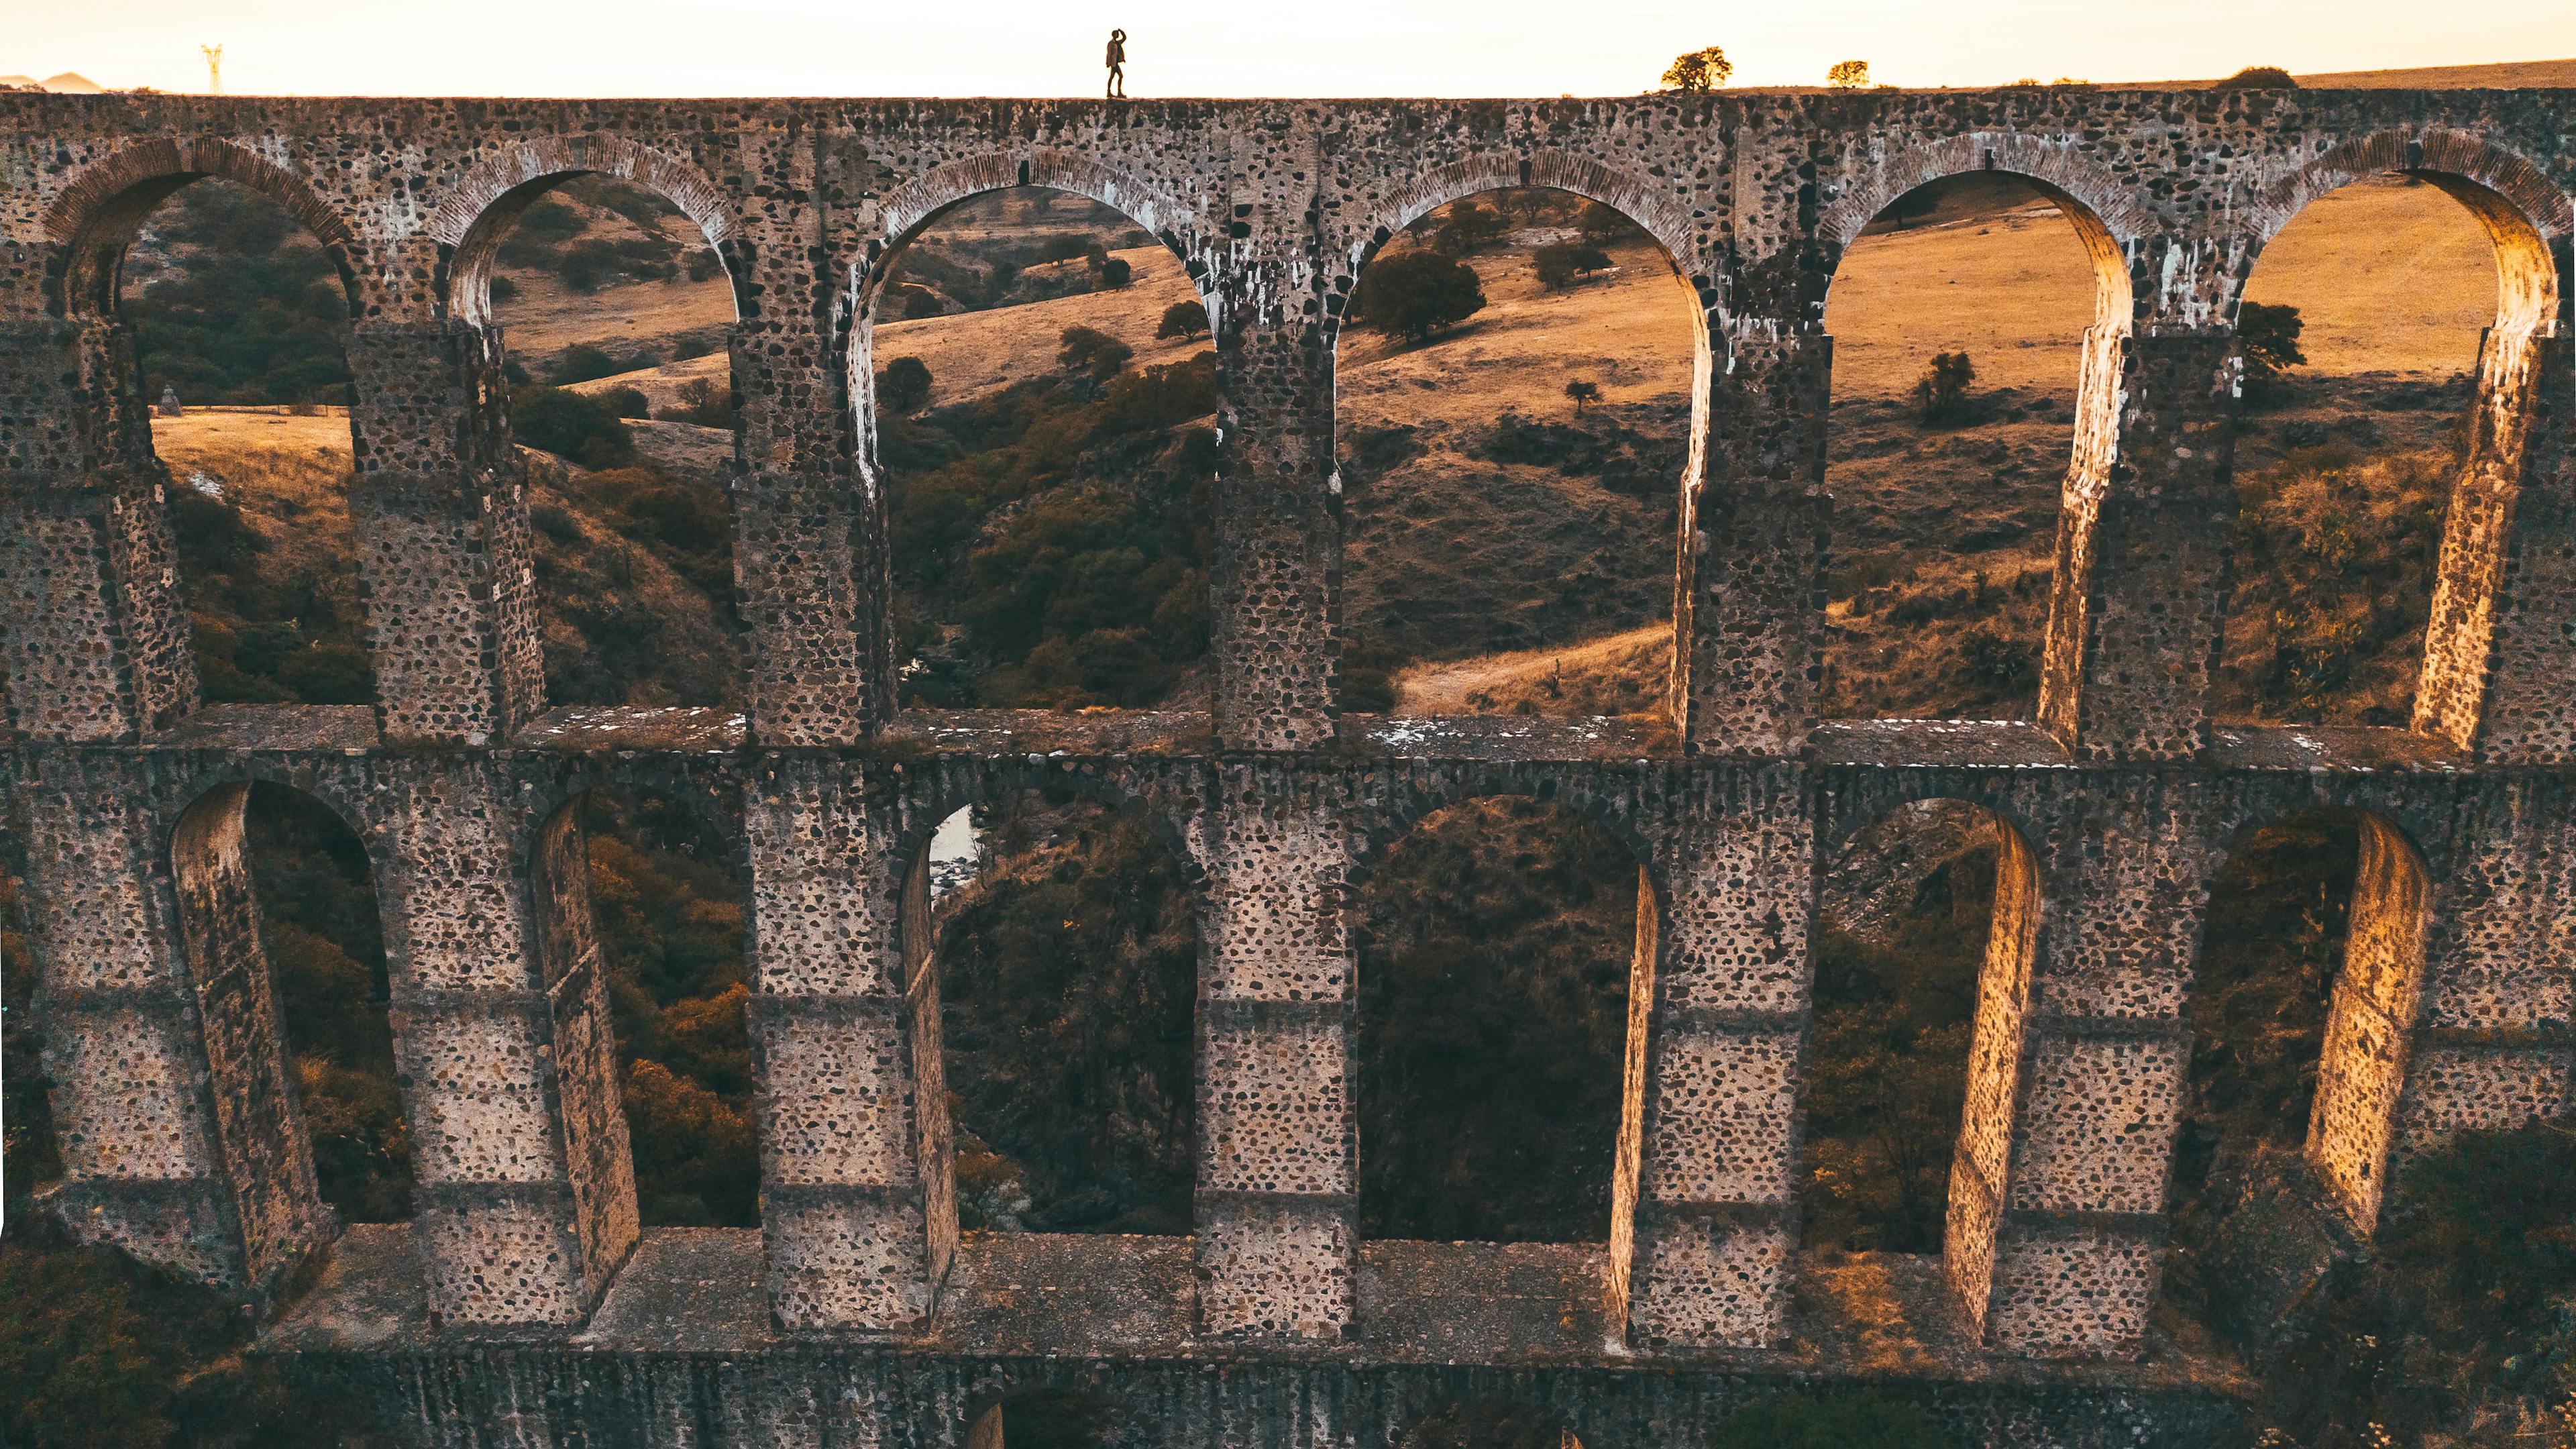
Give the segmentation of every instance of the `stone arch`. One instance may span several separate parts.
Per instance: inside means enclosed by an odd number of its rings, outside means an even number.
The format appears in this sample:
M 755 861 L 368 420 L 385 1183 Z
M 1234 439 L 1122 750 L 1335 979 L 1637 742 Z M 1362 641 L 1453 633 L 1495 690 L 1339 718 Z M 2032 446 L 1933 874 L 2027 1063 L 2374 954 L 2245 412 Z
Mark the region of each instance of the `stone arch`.
M 726 866 L 738 874 L 747 870 L 750 853 L 748 829 L 742 806 L 741 782 L 728 774 L 707 774 L 659 757 L 642 756 L 609 760 L 581 759 L 539 781 L 528 782 L 523 809 L 515 828 L 512 847 L 523 877 L 534 867 L 535 855 L 569 808 L 597 789 L 613 787 L 641 790 L 669 799 L 686 811 L 703 836 L 723 843 Z
M 1004 1418 L 1012 1405 L 1048 1400 L 1085 1403 L 1096 1409 L 1105 1435 L 1101 1442 L 1122 1449 L 1150 1436 L 1152 1428 L 1129 1392 L 1083 1371 L 1040 1371 L 1026 1373 L 1005 1372 L 959 1396 L 957 1416 L 946 1424 L 940 1442 L 955 1444 L 961 1449 L 1008 1449 Z
M 2241 824 L 2211 876 L 2213 891 L 2248 844 L 2264 829 L 2324 817 L 2341 817 L 2357 826 L 2359 852 L 2342 957 L 2331 989 L 2303 1155 L 2348 1227 L 2365 1238 L 2373 1233 L 2386 1200 L 2400 1133 L 2401 1102 L 2416 1033 L 2423 1016 L 2433 885 L 2425 853 L 2406 829 L 2375 807 L 2336 803 L 2280 812 Z M 2196 948 L 2194 978 L 2209 948 L 2205 919 L 2203 938 Z
M 1028 186 L 1068 192 L 1108 206 L 1151 234 L 1180 259 L 1209 318 L 1212 338 L 1223 338 L 1226 322 L 1220 293 L 1212 288 L 1211 245 L 1205 240 L 1203 215 L 1150 185 L 1078 152 L 1041 146 L 1024 152 L 999 152 L 940 164 L 894 189 L 883 202 L 881 234 L 868 242 L 864 258 L 852 268 L 839 324 L 848 329 L 847 382 L 859 433 L 856 460 L 863 482 L 880 491 L 873 354 L 875 315 L 894 257 L 949 210 L 986 193 Z
M 2576 202 L 2528 159 L 2466 133 L 2431 128 L 2420 132 L 2383 131 L 2331 146 L 2263 193 L 2252 221 L 2265 246 L 2317 198 L 2370 175 L 2392 173 L 2418 178 L 2442 190 L 2474 216 L 2491 244 L 2498 277 L 2497 313 L 2480 346 L 2468 452 L 2452 491 L 2432 594 L 2410 729 L 2476 747 L 2489 722 L 2526 714 L 2539 732 L 2552 729 L 2556 681 L 2499 672 L 2499 629 L 2544 637 L 2557 633 L 2556 623 L 2501 618 L 2513 592 L 2508 578 L 2514 520 L 2532 462 L 2556 453 L 2556 443 L 2533 441 L 2533 419 L 2549 412 L 2542 394 L 2551 375 L 2563 376 L 2576 346 L 2576 260 L 2569 249 L 2576 230 Z M 2531 660 L 2528 644 L 2512 652 L 2515 664 Z
M 903 823 L 891 844 L 892 881 L 906 883 L 926 865 L 928 848 L 939 826 L 959 809 L 994 802 L 1017 790 L 1065 790 L 1087 798 L 1115 813 L 1140 817 L 1181 867 L 1204 925 L 1208 908 L 1205 865 L 1189 834 L 1155 790 L 1132 786 L 1095 769 L 1008 759 L 991 763 L 976 761 L 937 773 L 918 810 L 907 808 L 901 816 Z
M 2154 231 L 2154 220 L 2135 200 L 2134 191 L 2072 144 L 2007 132 L 1972 132 L 1852 160 L 1847 188 L 1818 214 L 1815 235 L 1829 250 L 1827 287 L 1844 254 L 1870 221 L 1904 194 L 1936 181 L 1976 171 L 2008 173 L 2041 191 L 2070 219 L 2095 267 L 2097 329 L 2126 333 L 2136 306 L 2129 269 L 2128 246 Z M 1820 290 L 1809 305 L 1801 324 L 1813 330 L 1823 326 L 1825 293 Z
M 450 314 L 477 327 L 490 326 L 490 270 L 501 239 L 525 210 L 544 194 L 574 175 L 597 172 L 657 193 L 691 219 L 724 262 L 734 291 L 737 318 L 757 310 L 746 292 L 744 241 L 732 198 L 693 163 L 610 134 L 536 137 L 465 173 L 422 225 L 422 231 L 441 245 L 447 273 L 439 293 Z
M 245 852 L 245 821 L 254 774 L 237 772 L 203 783 L 176 815 L 168 839 L 169 877 L 213 1110 L 216 1153 L 250 1285 L 262 1297 L 279 1290 L 312 1254 L 339 1235 L 340 1221 L 323 1199 L 295 1086 L 260 901 Z M 348 826 L 346 806 L 287 780 L 264 779 L 307 795 Z M 381 919 L 384 874 L 371 849 L 371 884 L 377 889 Z
M 276 161 L 233 142 L 214 137 L 156 137 L 129 144 L 82 171 L 57 197 L 45 216 L 45 232 L 59 249 L 51 267 L 60 286 L 48 299 L 56 315 L 114 315 L 124 253 L 146 216 L 163 200 L 191 182 L 210 175 L 239 184 L 282 205 L 319 241 L 338 269 L 352 319 L 371 314 L 375 305 L 362 281 L 362 247 L 351 225 L 305 178 Z
M 1584 790 L 1561 795 L 1554 779 L 1523 779 L 1501 772 L 1480 770 L 1461 776 L 1444 775 L 1432 783 L 1411 782 L 1384 807 L 1368 807 L 1352 831 L 1342 878 L 1346 914 L 1376 869 L 1388 848 L 1433 814 L 1474 800 L 1507 796 L 1525 798 L 1567 810 L 1616 839 L 1630 851 L 1652 893 L 1659 916 L 1669 915 L 1668 863 L 1660 844 L 1616 800 Z
M 1516 1449 L 1604 1449 L 1598 1440 L 1584 1436 L 1577 1412 L 1549 1406 L 1527 1391 L 1535 1385 L 1508 1384 L 1495 1386 L 1521 1392 L 1459 1393 L 1404 1395 L 1394 1414 L 1384 1441 L 1386 1449 L 1442 1449 L 1452 1436 L 1462 1435 L 1487 1446 L 1510 1444 Z

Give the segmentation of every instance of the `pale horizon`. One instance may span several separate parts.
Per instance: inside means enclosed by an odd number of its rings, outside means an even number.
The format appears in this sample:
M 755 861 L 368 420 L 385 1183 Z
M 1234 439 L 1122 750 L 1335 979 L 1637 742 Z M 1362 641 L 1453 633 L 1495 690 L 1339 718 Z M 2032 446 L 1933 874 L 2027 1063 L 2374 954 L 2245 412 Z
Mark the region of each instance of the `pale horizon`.
M 977 8 L 830 5 L 813 0 L 757 0 L 722 13 L 666 0 L 505 4 L 479 0 L 423 7 L 271 0 L 217 6 L 132 0 L 11 18 L 0 72 L 42 79 L 73 71 L 104 87 L 202 94 L 208 81 L 199 45 L 222 44 L 226 93 L 247 95 L 1084 97 L 1100 89 L 1102 44 L 1113 25 L 1128 30 L 1130 98 L 1625 96 L 1651 87 L 1675 53 L 1719 44 L 1736 66 L 1732 89 L 1818 85 L 1836 60 L 1867 59 L 1879 84 L 1981 88 L 2028 77 L 2116 84 L 2219 77 L 2251 64 L 2309 74 L 2576 58 L 2576 8 L 2472 0 L 2446 7 L 2439 40 L 2423 35 L 2421 7 L 2388 0 L 2307 1 L 2259 7 L 2194 0 L 2156 6 L 2063 0 L 1976 0 L 1940 8 L 1869 0 L 1716 16 L 1697 6 L 1611 2 L 1570 21 L 1562 6 L 1507 0 L 1475 4 L 1333 0 L 1224 18 L 1175 3 L 996 3 Z

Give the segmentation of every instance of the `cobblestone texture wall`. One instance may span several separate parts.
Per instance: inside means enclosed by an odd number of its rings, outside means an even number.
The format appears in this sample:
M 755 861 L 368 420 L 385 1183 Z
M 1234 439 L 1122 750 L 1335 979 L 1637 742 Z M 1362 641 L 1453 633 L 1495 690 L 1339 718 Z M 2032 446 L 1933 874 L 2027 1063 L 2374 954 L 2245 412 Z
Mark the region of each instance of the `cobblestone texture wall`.
M 8 845 L 28 879 L 65 1176 L 53 1202 L 83 1233 L 257 1298 L 331 1247 L 277 1046 L 252 900 L 212 822 L 253 778 L 295 785 L 344 815 L 375 858 L 422 1207 L 409 1235 L 426 1313 L 441 1332 L 570 1334 L 615 1285 L 638 1240 L 611 1038 L 567 801 L 610 779 L 667 790 L 737 843 L 751 908 L 766 1310 L 784 1334 L 936 1335 L 962 1302 L 936 994 L 916 865 L 935 822 L 965 802 L 1041 782 L 1082 790 L 1156 821 L 1199 892 L 1198 1187 L 1185 1293 L 1194 1331 L 1249 1355 L 1331 1355 L 1369 1327 L 1354 1201 L 1352 894 L 1391 836 L 1448 802 L 1507 792 L 1567 805 L 1635 850 L 1644 902 L 1602 1353 L 1714 1364 L 1780 1340 L 1800 1265 L 1794 1207 L 1817 861 L 1896 808 L 1946 799 L 1992 814 L 2015 844 L 1983 994 L 1944 1282 L 1992 1355 L 2119 1357 L 2136 1349 L 2156 1286 L 2166 1170 L 2189 1051 L 2182 1017 L 2212 882 L 2246 830 L 2316 807 L 2374 820 L 2365 905 L 2312 1155 L 2365 1228 L 2394 1163 L 2457 1129 L 2561 1112 L 2571 1078 L 2569 707 L 2572 98 L 2563 92 L 2120 92 L 2061 86 L 2017 91 L 1491 102 L 322 101 L 0 95 L 0 632 L 9 736 Z M 1670 732 L 1610 722 L 1381 721 L 1339 713 L 1335 342 L 1358 270 L 1395 229 L 1449 199 L 1516 184 L 1561 186 L 1624 210 L 1663 243 L 1704 318 L 1677 537 Z M 894 710 L 885 505 L 870 392 L 873 300 L 893 248 L 964 197 L 1018 183 L 1060 186 L 1118 207 L 1180 255 L 1214 318 L 1220 381 L 1214 706 L 1207 715 L 925 715 Z M 2098 269 L 2036 726 L 1814 720 L 1830 503 L 1821 490 L 1832 350 L 1822 300 L 1843 251 L 1887 201 L 1935 177 L 1991 168 L 2030 177 L 2075 217 Z M 2414 730 L 2262 731 L 2213 725 L 2207 689 L 2230 562 L 2236 294 L 2264 244 L 2316 194 L 2388 168 L 2427 175 L 2487 221 L 2506 284 L 2482 362 L 2477 437 L 2453 507 Z M 700 224 L 733 276 L 740 433 L 731 494 L 750 677 L 748 714 L 549 710 L 542 696 L 525 496 L 499 383 L 507 342 L 488 317 L 489 256 L 509 218 L 565 176 L 606 171 L 659 191 Z M 381 693 L 372 710 L 200 707 L 165 504 L 112 294 L 121 250 L 153 202 L 206 174 L 282 200 L 347 267 L 363 583 Z M 575 1403 L 595 1371 L 529 1353 L 468 1382 L 421 1376 L 404 1393 L 471 1426 L 535 1376 Z M 1376 1443 L 1402 1416 L 1343 1397 L 1352 1442 Z M 2062 1443 L 2110 1442 L 2101 1405 L 2072 1408 Z M 886 1442 L 946 1439 L 887 1410 Z

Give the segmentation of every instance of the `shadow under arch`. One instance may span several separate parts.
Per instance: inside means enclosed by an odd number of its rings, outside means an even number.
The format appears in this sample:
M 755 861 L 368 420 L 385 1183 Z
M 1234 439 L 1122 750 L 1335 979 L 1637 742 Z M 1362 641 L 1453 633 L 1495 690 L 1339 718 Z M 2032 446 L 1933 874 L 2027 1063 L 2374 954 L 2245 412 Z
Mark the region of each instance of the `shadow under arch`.
M 1880 838 L 1900 833 L 1936 813 L 1960 815 L 1988 834 L 1996 850 L 1993 893 L 1982 960 L 1977 964 L 1957 1137 L 1951 1153 L 1941 1241 L 1942 1274 L 1973 1326 L 1981 1332 L 1989 1302 L 1997 1236 L 2005 1214 L 2015 1114 L 2021 1097 L 2025 1032 L 2046 907 L 2039 860 L 2020 824 L 1987 802 L 1964 796 L 1931 796 L 1903 803 L 1834 839 L 1831 865 L 1819 870 L 1820 879 L 1852 864 Z M 1829 1008 L 1820 1002 L 1816 1013 L 1821 1020 Z
M 1585 1443 L 1567 1417 L 1527 1401 L 1498 1397 L 1455 1399 L 1412 1420 L 1388 1439 L 1388 1449 L 1585 1449 Z
M 441 243 L 447 268 L 440 300 L 452 316 L 482 329 L 492 325 L 490 285 L 494 260 L 502 240 L 523 213 L 542 196 L 573 177 L 594 173 L 618 179 L 658 195 L 690 218 L 725 265 L 738 320 L 757 311 L 747 291 L 741 227 L 727 194 L 693 164 L 616 136 L 589 135 L 532 139 L 465 175 L 423 224 L 422 232 Z
M 2490 241 L 2498 274 L 2498 311 L 2480 346 L 2467 452 L 2451 494 L 2425 633 L 2424 653 L 2409 728 L 2472 749 L 2489 717 L 2521 709 L 2552 714 L 2556 682 L 2499 675 L 2495 668 L 2497 618 L 2512 547 L 2513 518 L 2524 491 L 2535 419 L 2549 414 L 2545 389 L 2565 390 L 2576 359 L 2576 202 L 2528 160 L 2471 135 L 2437 129 L 2417 133 L 2386 131 L 2337 145 L 2268 190 L 2256 220 L 2265 246 L 2316 199 L 2369 176 L 2395 174 L 2419 179 L 2443 191 L 2471 214 Z
M 59 195 L 46 215 L 45 231 L 60 249 L 55 258 L 59 287 L 48 296 L 58 315 L 115 316 L 125 254 L 146 217 L 166 198 L 196 180 L 212 176 L 235 183 L 277 202 L 310 232 L 335 264 L 353 321 L 369 313 L 359 262 L 362 249 L 350 224 L 304 178 L 253 151 L 219 138 L 164 136 L 129 144 L 89 167 Z
M 896 847 L 898 893 L 895 916 L 899 963 L 905 994 L 905 1026 L 921 1110 L 919 1132 L 933 1281 L 942 1280 L 955 1254 L 959 1222 L 955 1109 L 971 1095 L 950 1087 L 948 997 L 941 960 L 955 945 L 964 912 L 989 899 L 971 877 L 945 902 L 933 901 L 930 847 L 940 825 L 957 812 L 995 807 L 1027 796 L 1061 796 L 1094 807 L 1110 826 L 1142 823 L 1155 851 L 1174 869 L 1193 932 L 1186 984 L 1173 992 L 1187 1028 L 1173 1101 L 1195 1134 L 1196 1000 L 1207 942 L 1214 939 L 1204 873 L 1171 817 L 1149 797 L 1088 772 L 1015 765 L 950 773 L 939 782 L 924 824 L 910 827 Z M 1085 937 L 1073 934 L 1085 911 L 1077 909 L 1048 951 L 1082 961 Z M 1124 1015 L 1132 1024 L 1151 1020 L 1130 998 Z M 1162 1226 L 1113 1228 L 1108 1231 L 1159 1233 Z M 1080 877 L 1097 878 L 1095 863 L 1086 861 Z M 1066 1231 L 1087 1232 L 1101 1229 L 1077 1226 Z
M 2374 1233 L 2397 1166 L 2402 1098 L 2413 1039 L 2421 1020 L 2432 887 L 2425 856 L 2404 828 L 2373 810 L 2330 804 L 2249 823 L 2236 832 L 2212 881 L 2212 902 L 2194 958 L 2194 1006 L 2217 981 L 2209 969 L 2224 900 L 2248 860 L 2269 833 L 2305 827 L 2350 830 L 2355 838 L 2352 885 L 2345 913 L 2345 931 L 2326 1002 L 2313 1092 L 2300 1150 L 2345 1225 L 2364 1239 Z
M 324 1200 L 296 1084 L 264 915 L 247 850 L 245 822 L 255 784 L 295 790 L 364 842 L 338 804 L 284 782 L 234 778 L 209 783 L 177 816 L 168 844 L 173 896 L 214 1108 L 216 1152 L 244 1253 L 245 1275 L 255 1295 L 265 1299 L 281 1290 L 311 1256 L 339 1235 L 342 1222 Z M 369 885 L 381 888 L 381 865 L 370 850 Z

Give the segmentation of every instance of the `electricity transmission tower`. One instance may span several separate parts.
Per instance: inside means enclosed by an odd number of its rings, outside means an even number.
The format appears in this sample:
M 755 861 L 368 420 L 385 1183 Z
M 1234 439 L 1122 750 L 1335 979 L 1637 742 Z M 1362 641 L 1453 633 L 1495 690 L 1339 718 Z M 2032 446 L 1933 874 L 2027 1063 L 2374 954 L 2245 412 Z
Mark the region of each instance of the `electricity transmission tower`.
M 224 94 L 220 68 L 221 55 L 224 47 L 219 44 L 209 46 L 201 44 L 200 48 L 208 66 L 210 86 L 210 94 L 219 95 Z

